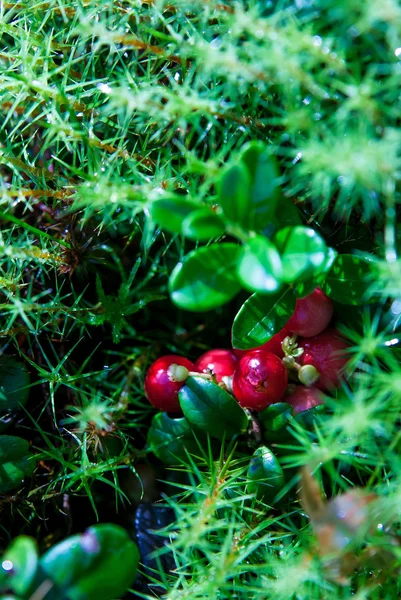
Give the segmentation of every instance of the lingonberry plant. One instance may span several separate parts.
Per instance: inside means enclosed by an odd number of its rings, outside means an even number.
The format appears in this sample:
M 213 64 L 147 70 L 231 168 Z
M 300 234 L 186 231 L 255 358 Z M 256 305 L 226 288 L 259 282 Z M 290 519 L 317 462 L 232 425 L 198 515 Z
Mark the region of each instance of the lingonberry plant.
M 12 600 L 105 600 L 139 598 L 338 600 L 351 597 L 375 599 L 399 597 L 400 383 L 401 264 L 400 259 L 400 8 L 398 0 L 235 0 L 50 0 L 0 3 L 0 489 L 1 527 L 0 596 Z

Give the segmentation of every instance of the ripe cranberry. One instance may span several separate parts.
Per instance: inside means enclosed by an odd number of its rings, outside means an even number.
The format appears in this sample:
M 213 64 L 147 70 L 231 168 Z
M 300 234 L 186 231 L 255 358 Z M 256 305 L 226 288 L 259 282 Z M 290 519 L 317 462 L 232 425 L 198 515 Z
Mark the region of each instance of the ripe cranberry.
M 330 298 L 326 296 L 320 288 L 316 288 L 312 293 L 304 298 L 296 300 L 296 307 L 294 312 L 286 326 L 292 333 L 305 337 L 311 337 L 319 334 L 324 331 L 328 325 L 333 315 L 333 304 Z
M 223 349 L 214 349 L 208 351 L 198 358 L 195 364 L 195 366 L 199 372 L 204 372 L 213 371 L 214 375 L 216 376 L 217 382 L 221 382 L 223 377 L 230 377 L 234 374 L 238 361 L 238 360 L 231 350 Z
M 233 378 L 233 389 L 234 395 L 242 407 L 260 411 L 269 405 L 280 401 L 286 390 L 288 381 L 287 370 L 279 358 L 273 354 L 259 349 L 248 352 L 239 362 Z
M 185 385 L 185 381 L 188 376 L 188 371 L 195 371 L 197 370 L 194 364 L 184 357 L 176 355 L 166 355 L 156 360 L 149 368 L 146 375 L 144 383 L 145 394 L 152 405 L 161 410 L 167 412 L 181 412 L 178 396 L 178 391 Z
M 282 401 L 291 405 L 293 409 L 293 414 L 297 414 L 319 405 L 323 404 L 323 396 L 321 392 L 314 387 L 307 388 L 306 386 L 298 385 L 290 394 L 283 397 Z
M 350 346 L 342 339 L 337 331 L 333 329 L 330 329 L 312 338 L 308 338 L 300 340 L 299 346 L 304 349 L 304 353 L 298 358 L 301 365 L 313 365 L 320 374 L 319 380 L 313 386 L 321 390 L 326 390 L 337 387 L 340 383 L 341 373 L 348 360 L 345 351 Z
M 259 350 L 263 350 L 274 354 L 280 358 L 284 358 L 284 353 L 282 349 L 282 343 L 287 336 L 291 336 L 292 334 L 286 326 L 269 340 L 262 345 L 252 349 L 245 350 L 233 349 L 233 351 L 238 358 L 240 358 L 251 351 L 258 349 Z

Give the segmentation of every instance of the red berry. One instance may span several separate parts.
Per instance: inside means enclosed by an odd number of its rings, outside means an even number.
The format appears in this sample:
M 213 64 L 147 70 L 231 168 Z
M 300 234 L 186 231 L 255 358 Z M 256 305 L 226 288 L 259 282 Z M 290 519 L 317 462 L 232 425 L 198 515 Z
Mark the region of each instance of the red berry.
M 327 390 L 339 386 L 342 371 L 348 360 L 345 350 L 350 346 L 342 339 L 337 331 L 333 329 L 330 329 L 312 338 L 307 338 L 300 341 L 299 346 L 304 349 L 304 353 L 298 358 L 301 365 L 313 365 L 320 374 L 320 378 L 313 386 L 321 390 Z
M 311 337 L 319 334 L 324 331 L 328 325 L 333 315 L 333 304 L 330 298 L 327 297 L 320 288 L 316 288 L 312 293 L 304 298 L 296 300 L 296 307 L 294 312 L 286 326 L 292 333 L 305 337 Z
M 149 368 L 146 375 L 144 383 L 145 394 L 152 405 L 161 410 L 167 412 L 181 412 L 178 396 L 178 391 L 185 385 L 185 381 L 188 375 L 188 371 L 195 371 L 197 370 L 194 364 L 184 357 L 176 355 L 166 355 L 156 360 Z
M 276 334 L 268 341 L 262 345 L 252 349 L 244 350 L 233 349 L 233 351 L 238 358 L 240 358 L 251 351 L 258 349 L 259 350 L 263 350 L 274 354 L 280 358 L 284 358 L 284 353 L 282 349 L 282 343 L 286 337 L 292 335 L 290 331 L 286 326 L 280 331 Z
M 293 413 L 297 414 L 319 405 L 323 404 L 323 396 L 321 392 L 313 386 L 309 388 L 305 386 L 299 385 L 295 387 L 292 393 L 283 397 L 282 401 L 291 405 L 293 409 Z
M 231 350 L 223 349 L 214 349 L 208 351 L 199 357 L 195 363 L 195 366 L 199 372 L 205 372 L 212 371 L 216 377 L 217 381 L 221 382 L 223 377 L 230 377 L 234 374 L 238 361 L 238 360 Z
M 239 362 L 233 378 L 233 389 L 234 395 L 242 407 L 260 411 L 269 405 L 280 401 L 286 390 L 288 381 L 287 370 L 279 358 L 273 354 L 259 349 L 248 352 Z

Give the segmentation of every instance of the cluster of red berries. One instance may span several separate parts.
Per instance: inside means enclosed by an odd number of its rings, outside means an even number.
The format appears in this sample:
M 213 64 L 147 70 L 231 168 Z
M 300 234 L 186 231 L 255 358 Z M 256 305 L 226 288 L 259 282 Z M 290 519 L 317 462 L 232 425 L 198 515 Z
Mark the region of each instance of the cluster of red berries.
M 248 350 L 234 350 L 218 349 L 210 350 L 204 354 L 194 363 L 183 357 L 175 355 L 168 355 L 160 358 L 153 363 L 146 374 L 145 383 L 145 393 L 151 404 L 163 411 L 172 412 L 180 412 L 178 393 L 190 374 L 201 374 L 209 377 L 233 393 L 239 404 L 244 408 L 260 411 L 270 405 L 281 401 L 289 403 L 293 408 L 295 414 L 322 403 L 321 391 L 329 390 L 339 385 L 341 374 L 347 361 L 345 350 L 348 346 L 336 330 L 328 327 L 333 315 L 333 304 L 320 288 L 316 288 L 310 295 L 297 300 L 295 311 L 283 329 L 262 346 Z

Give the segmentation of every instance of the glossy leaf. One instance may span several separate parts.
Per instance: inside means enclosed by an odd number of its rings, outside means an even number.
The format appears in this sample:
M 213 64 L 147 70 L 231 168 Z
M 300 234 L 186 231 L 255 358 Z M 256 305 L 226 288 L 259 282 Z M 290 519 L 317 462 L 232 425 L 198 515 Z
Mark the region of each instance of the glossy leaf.
M 259 413 L 259 421 L 262 426 L 264 439 L 269 442 L 278 441 L 286 437 L 286 428 L 292 417 L 292 407 L 288 404 L 284 402 L 280 402 L 271 405 Z
M 321 287 L 325 280 L 326 274 L 330 269 L 333 264 L 336 257 L 337 253 L 333 248 L 329 247 L 327 249 L 325 263 L 321 273 L 305 281 L 303 281 L 294 286 L 294 292 L 297 298 L 302 298 L 308 295 L 313 292 L 316 287 Z
M 288 426 L 297 423 L 301 425 L 306 429 L 313 429 L 317 416 L 325 412 L 325 405 L 320 405 L 301 412 L 295 415 L 292 414 L 292 409 L 291 405 L 284 402 L 280 402 L 269 406 L 259 413 L 259 422 L 261 423 L 263 431 L 263 439 L 267 442 L 279 442 L 285 440 L 294 439 Z
M 250 194 L 250 210 L 248 216 L 247 225 L 250 230 L 261 231 L 272 219 L 275 213 L 277 204 L 281 195 L 278 183 L 279 172 L 276 159 L 271 154 L 263 143 L 257 142 L 251 142 L 245 149 L 241 157 L 241 161 L 245 164 L 250 174 L 251 183 Z
M 27 441 L 19 437 L 4 435 L 0 435 L 0 494 L 5 494 L 17 488 L 23 483 L 24 479 L 32 474 L 35 465 L 35 461 L 29 452 L 30 447 Z
M 127 589 L 134 581 L 139 560 L 139 552 L 137 547 L 122 527 L 112 524 L 100 524 L 89 528 L 81 535 L 74 535 L 64 540 L 46 552 L 40 560 L 40 566 L 46 574 L 59 588 L 69 600 L 112 600 L 123 595 Z
M 369 302 L 375 302 L 375 298 L 369 296 L 369 288 L 376 275 L 376 269 L 375 264 L 367 259 L 349 254 L 345 254 L 337 256 L 321 287 L 326 294 L 335 301 L 343 304 L 358 305 Z
M 275 247 L 269 240 L 262 236 L 256 236 L 248 241 L 244 246 L 239 258 L 238 267 L 238 277 L 245 288 L 251 291 L 270 293 L 277 291 L 281 284 L 280 280 L 282 269 L 280 257 Z
M 231 166 L 223 172 L 218 187 L 218 202 L 228 220 L 245 228 L 249 227 L 251 178 L 248 169 L 242 162 Z
M 183 221 L 191 212 L 200 208 L 199 203 L 195 201 L 179 195 L 175 195 L 167 195 L 152 202 L 150 209 L 152 219 L 162 228 L 172 233 L 180 233 Z
M 179 307 L 193 311 L 204 311 L 218 307 L 230 300 L 238 293 L 241 287 L 236 274 L 236 267 L 241 247 L 230 243 L 215 245 L 200 248 L 189 253 L 174 269 L 169 279 L 169 291 L 173 302 Z
M 247 488 L 249 493 L 254 493 L 257 499 L 267 503 L 271 502 L 285 484 L 285 479 L 284 474 L 279 462 L 270 449 L 265 446 L 260 446 L 254 453 L 251 459 L 247 474 L 248 480 Z
M 33 583 L 38 567 L 38 554 L 35 539 L 25 536 L 18 536 L 11 544 L 5 552 L 2 558 L 2 563 L 3 567 L 2 571 L 1 578 L 7 588 L 11 588 L 14 592 L 20 595 L 27 594 Z M 6 570 L 4 567 L 5 563 L 9 563 Z
M 26 405 L 29 394 L 29 388 L 30 378 L 28 370 L 24 363 L 12 357 L 2 356 L 0 359 L 0 413 L 17 409 Z
M 221 236 L 225 231 L 225 224 L 222 218 L 211 210 L 210 208 L 200 208 L 192 212 L 183 220 L 181 230 L 184 235 L 192 240 L 207 241 L 207 240 Z
M 187 451 L 191 454 L 195 454 L 200 451 L 195 438 L 192 432 L 193 430 L 191 424 L 185 417 L 175 418 L 171 418 L 164 412 L 159 412 L 153 417 L 151 425 L 149 429 L 147 439 L 150 450 L 164 463 L 170 465 L 175 465 L 179 463 L 179 457 L 185 458 Z
M 287 227 L 279 231 L 274 237 L 274 241 L 281 256 L 282 262 L 282 280 L 289 283 L 304 281 L 323 272 L 326 261 L 327 248 L 323 239 L 312 229 L 306 227 L 299 226 L 295 227 Z
M 181 407 L 184 414 L 190 423 L 208 433 L 213 437 L 220 439 L 229 438 L 244 431 L 246 428 L 248 420 L 245 413 L 236 401 L 233 396 L 211 381 L 198 376 L 192 376 L 187 379 L 186 384 L 179 392 L 179 398 Z
M 234 348 L 243 349 L 253 348 L 267 342 L 271 337 L 282 329 L 294 311 L 296 299 L 291 289 L 287 288 L 284 292 L 278 292 L 271 295 L 253 294 L 242 306 L 234 319 L 232 331 L 232 344 Z

